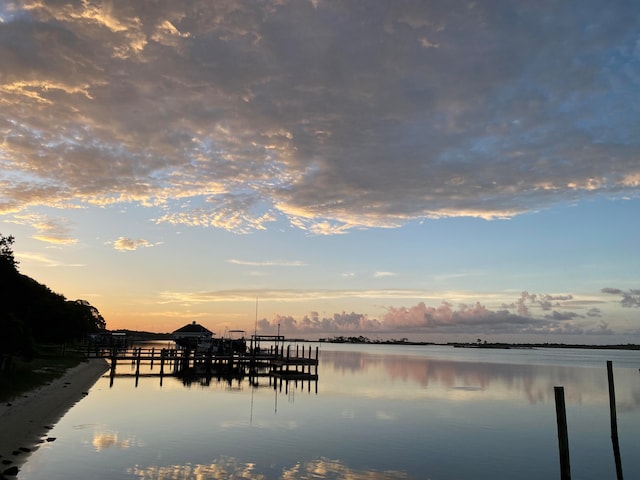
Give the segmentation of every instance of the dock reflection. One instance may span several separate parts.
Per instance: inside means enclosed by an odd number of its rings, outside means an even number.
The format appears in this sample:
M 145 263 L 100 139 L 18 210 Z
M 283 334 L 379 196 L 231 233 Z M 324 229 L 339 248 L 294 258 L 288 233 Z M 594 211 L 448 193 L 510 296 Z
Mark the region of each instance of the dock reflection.
M 116 378 L 133 378 L 137 388 L 141 379 L 157 378 L 161 387 L 167 379 L 177 379 L 186 387 L 208 387 L 214 385 L 224 385 L 230 390 L 242 390 L 246 385 L 254 389 L 267 387 L 276 390 L 288 392 L 290 388 L 318 392 L 318 348 L 314 357 L 310 346 L 307 353 L 296 346 L 293 350 L 290 345 L 254 352 L 216 354 L 179 349 L 161 349 L 136 347 L 116 350 L 95 351 L 94 355 L 105 358 L 110 362 L 109 379 L 109 387 L 113 387 Z

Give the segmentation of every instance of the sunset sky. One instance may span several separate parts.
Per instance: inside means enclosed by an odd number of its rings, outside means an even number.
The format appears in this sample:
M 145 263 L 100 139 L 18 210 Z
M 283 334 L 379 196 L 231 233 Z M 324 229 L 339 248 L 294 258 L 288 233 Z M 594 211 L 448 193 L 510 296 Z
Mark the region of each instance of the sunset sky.
M 15 236 L 14 251 L 21 271 L 70 299 L 86 299 L 101 311 L 109 327 L 167 332 L 195 320 L 221 336 L 229 329 L 276 333 L 313 338 L 343 334 L 445 341 L 482 339 L 595 343 L 640 343 L 640 1 L 497 1 L 150 0 L 5 0 L 0 3 L 0 234 Z

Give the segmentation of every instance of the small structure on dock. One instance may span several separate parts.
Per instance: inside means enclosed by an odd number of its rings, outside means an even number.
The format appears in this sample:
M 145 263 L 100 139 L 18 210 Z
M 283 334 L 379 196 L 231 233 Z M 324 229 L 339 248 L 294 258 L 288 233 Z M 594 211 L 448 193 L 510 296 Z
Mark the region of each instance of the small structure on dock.
M 187 324 L 173 332 L 172 337 L 176 344 L 181 347 L 191 349 L 195 349 L 204 344 L 210 344 L 214 333 L 194 321 L 190 324 Z

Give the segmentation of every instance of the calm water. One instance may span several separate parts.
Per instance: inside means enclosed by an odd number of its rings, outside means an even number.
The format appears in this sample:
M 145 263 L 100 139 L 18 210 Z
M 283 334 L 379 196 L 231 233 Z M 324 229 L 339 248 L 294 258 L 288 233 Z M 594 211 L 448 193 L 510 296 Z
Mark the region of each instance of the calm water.
M 20 473 L 19 479 L 250 479 L 254 480 L 333 479 L 537 479 L 559 478 L 558 447 L 553 386 L 565 386 L 572 476 L 577 479 L 612 479 L 616 477 L 611 443 L 606 361 L 613 360 L 621 454 L 625 478 L 640 478 L 640 352 L 551 349 L 535 350 L 495 350 L 457 349 L 439 346 L 321 345 L 318 383 L 298 383 L 274 389 L 265 378 L 257 389 L 245 381 L 185 385 L 177 379 L 140 378 L 137 386 L 133 377 L 117 377 L 112 386 L 106 376 L 49 433 L 58 439 L 35 452 Z M 121 365 L 117 372 L 131 372 L 131 365 Z

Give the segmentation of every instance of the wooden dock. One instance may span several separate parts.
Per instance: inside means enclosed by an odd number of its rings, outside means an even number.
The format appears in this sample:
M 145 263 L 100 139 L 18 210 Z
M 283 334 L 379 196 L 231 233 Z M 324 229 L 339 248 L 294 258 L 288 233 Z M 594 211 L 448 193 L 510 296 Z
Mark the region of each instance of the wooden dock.
M 260 348 L 259 338 L 251 341 L 251 347 L 242 352 L 224 351 L 215 353 L 210 350 L 206 351 L 185 348 L 99 347 L 88 347 L 85 353 L 88 358 L 106 358 L 110 363 L 111 382 L 117 376 L 135 376 L 137 385 L 138 377 L 160 376 L 160 382 L 166 376 L 174 376 L 181 377 L 189 382 L 201 378 L 208 383 L 212 377 L 227 379 L 240 379 L 248 377 L 251 385 L 258 385 L 258 378 L 268 377 L 270 385 L 277 385 L 277 380 L 318 382 L 318 348 L 294 346 L 279 342 L 266 348 Z M 125 374 L 116 373 L 117 365 L 130 362 L 133 371 Z M 144 374 L 140 372 L 140 365 L 149 365 Z M 147 372 L 158 366 L 157 373 Z

